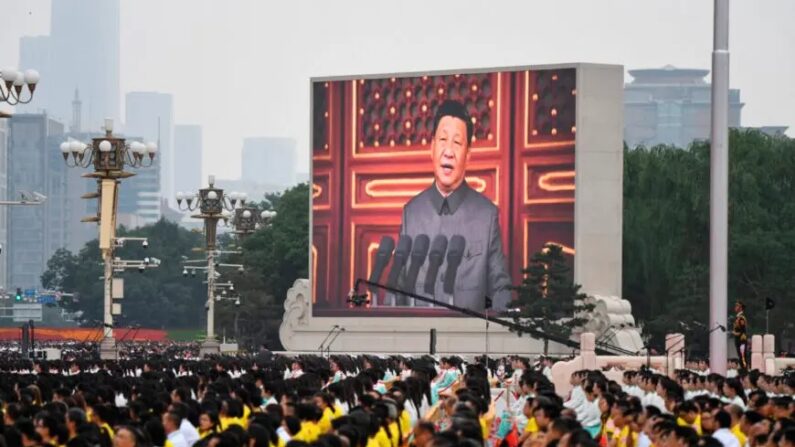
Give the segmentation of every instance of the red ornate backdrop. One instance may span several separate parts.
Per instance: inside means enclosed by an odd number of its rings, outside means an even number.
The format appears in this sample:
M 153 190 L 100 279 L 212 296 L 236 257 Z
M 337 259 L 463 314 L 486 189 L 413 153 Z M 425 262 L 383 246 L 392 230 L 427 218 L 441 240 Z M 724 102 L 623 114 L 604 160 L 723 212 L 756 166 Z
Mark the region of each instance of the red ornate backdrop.
M 363 314 L 368 315 L 438 315 L 439 309 L 374 308 L 353 310 L 346 303 L 346 296 L 356 278 L 369 276 L 380 239 L 384 235 L 396 236 L 399 230 L 402 208 L 409 199 L 430 185 L 433 179 L 429 149 L 435 108 L 444 99 L 458 100 L 467 105 L 474 123 L 472 154 L 467 170 L 467 182 L 499 206 L 504 248 L 514 284 L 521 282 L 521 271 L 527 260 L 547 242 L 560 243 L 568 255 L 574 255 L 574 151 L 576 87 L 575 71 L 566 69 L 315 82 L 313 86 L 313 227 L 311 267 L 313 275 L 313 311 L 315 315 Z

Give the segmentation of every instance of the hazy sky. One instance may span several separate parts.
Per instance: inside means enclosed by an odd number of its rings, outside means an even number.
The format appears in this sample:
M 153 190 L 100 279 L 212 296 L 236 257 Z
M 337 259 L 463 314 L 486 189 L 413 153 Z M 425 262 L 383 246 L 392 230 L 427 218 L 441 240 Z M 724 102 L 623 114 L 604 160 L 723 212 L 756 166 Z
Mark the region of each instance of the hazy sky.
M 651 0 L 389 1 L 154 0 L 121 0 L 121 96 L 130 91 L 160 91 L 174 94 L 176 124 L 201 124 L 204 128 L 204 174 L 213 173 L 225 178 L 239 176 L 242 139 L 249 136 L 285 136 L 297 139 L 299 171 L 308 172 L 309 118 L 309 77 L 318 76 L 575 62 L 619 63 L 629 69 L 674 65 L 678 67 L 709 68 L 712 62 L 712 0 Z M 788 125 L 791 137 L 795 131 L 795 0 L 741 0 L 731 2 L 731 87 L 741 89 L 743 125 Z M 50 0 L 0 0 L 3 15 L 0 30 L 0 66 L 17 65 L 20 36 L 49 33 Z

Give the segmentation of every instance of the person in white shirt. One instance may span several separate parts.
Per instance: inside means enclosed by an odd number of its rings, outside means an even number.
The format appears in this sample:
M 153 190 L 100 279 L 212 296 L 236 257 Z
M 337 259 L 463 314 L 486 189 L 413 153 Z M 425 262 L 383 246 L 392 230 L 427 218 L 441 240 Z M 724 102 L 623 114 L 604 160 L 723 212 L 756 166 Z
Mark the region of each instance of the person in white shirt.
M 296 379 L 300 377 L 304 374 L 303 369 L 302 363 L 297 358 L 292 362 L 290 371 L 285 373 L 285 379 Z
M 573 387 L 571 391 L 570 398 L 564 403 L 564 407 L 575 410 L 575 411 L 585 402 L 585 394 L 582 388 L 583 375 L 583 371 L 577 371 L 571 375 L 570 382 Z
M 541 365 L 540 363 L 542 375 L 544 375 L 547 379 L 551 381 L 552 379 L 551 367 L 553 363 L 551 358 L 547 357 L 542 357 L 541 360 Z
M 725 381 L 723 385 L 723 393 L 726 399 L 727 404 L 736 405 L 744 411 L 747 405 L 745 393 L 741 383 L 739 379 L 733 378 Z
M 712 437 L 719 441 L 725 447 L 741 447 L 737 438 L 731 431 L 731 417 L 728 412 L 722 410 L 718 410 L 713 413 L 717 430 L 712 433 Z
M 168 410 L 178 415 L 181 420 L 178 430 L 182 433 L 189 447 L 200 440 L 200 436 L 198 431 L 189 420 L 188 417 L 189 408 L 187 404 L 181 401 L 176 401 L 169 406 Z M 179 391 L 184 392 L 184 389 Z M 178 392 L 176 389 L 174 393 Z
M 179 429 L 181 424 L 181 418 L 176 412 L 169 411 L 162 415 L 162 423 L 167 436 L 167 438 L 173 447 L 190 447 L 183 434 Z
M 601 428 L 601 412 L 599 404 L 599 399 L 594 389 L 594 383 L 586 382 L 583 388 L 585 399 L 583 403 L 575 410 L 577 419 L 585 430 L 593 437 L 597 435 Z

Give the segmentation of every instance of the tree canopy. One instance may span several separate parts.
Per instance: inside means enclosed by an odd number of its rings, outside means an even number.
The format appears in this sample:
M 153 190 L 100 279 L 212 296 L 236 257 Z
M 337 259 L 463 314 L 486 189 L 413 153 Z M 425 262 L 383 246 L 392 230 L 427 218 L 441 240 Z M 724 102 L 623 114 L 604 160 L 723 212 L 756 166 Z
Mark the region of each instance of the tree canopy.
M 653 346 L 662 347 L 664 334 L 673 331 L 682 331 L 697 351 L 706 352 L 709 306 L 709 142 L 697 142 L 685 149 L 661 146 L 624 151 L 623 297 L 631 301 L 634 315 L 652 337 Z M 730 134 L 729 183 L 729 310 L 735 300 L 740 299 L 746 304 L 752 333 L 764 333 L 764 303 L 766 296 L 775 299 L 778 309 L 795 309 L 795 141 L 784 137 L 771 137 L 757 131 L 732 130 Z M 773 311 L 770 316 L 770 332 L 792 337 L 793 325 L 786 313 Z

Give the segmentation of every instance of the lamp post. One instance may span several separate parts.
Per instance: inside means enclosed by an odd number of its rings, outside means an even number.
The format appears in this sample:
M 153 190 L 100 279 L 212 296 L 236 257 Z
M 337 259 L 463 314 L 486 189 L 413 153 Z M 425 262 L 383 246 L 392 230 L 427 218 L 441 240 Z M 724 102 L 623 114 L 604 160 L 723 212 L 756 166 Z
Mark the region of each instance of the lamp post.
M 87 199 L 99 198 L 99 215 L 82 218 L 83 222 L 99 222 L 99 246 L 104 263 L 103 337 L 100 345 L 100 358 L 105 359 L 117 359 L 116 343 L 113 334 L 112 297 L 112 285 L 114 266 L 114 249 L 117 244 L 115 234 L 118 193 L 118 186 L 121 180 L 136 175 L 124 170 L 126 165 L 137 168 L 152 166 L 158 148 L 154 143 L 128 142 L 123 138 L 113 136 L 113 119 L 105 119 L 105 136 L 96 138 L 89 144 L 74 140 L 66 141 L 60 145 L 60 150 L 67 166 L 85 168 L 93 164 L 94 171 L 84 174 L 84 177 L 97 179 L 98 192 L 82 195 Z
M 276 211 L 268 210 L 258 212 L 256 208 L 244 205 L 236 209 L 232 221 L 234 229 L 233 233 L 237 235 L 239 240 L 241 241 L 250 234 L 254 233 L 256 229 L 267 225 L 276 215 Z
M 204 220 L 205 243 L 207 256 L 207 280 L 208 284 L 207 291 L 207 330 L 206 339 L 202 341 L 200 349 L 200 356 L 216 354 L 220 352 L 220 345 L 215 336 L 214 329 L 214 313 L 215 303 L 214 296 L 215 268 L 216 240 L 217 224 L 220 219 L 228 220 L 231 212 L 236 210 L 237 205 L 245 206 L 246 194 L 233 192 L 225 195 L 223 190 L 214 186 L 215 177 L 211 174 L 208 180 L 209 186 L 199 190 L 198 194 L 178 192 L 176 196 L 178 208 L 184 211 L 194 211 L 198 209 L 200 213 L 192 215 L 192 217 Z
M 40 75 L 36 70 L 30 69 L 23 71 L 19 71 L 13 68 L 0 69 L 0 98 L 0 102 L 5 102 L 12 106 L 20 104 L 27 104 L 32 100 L 35 89 L 40 79 Z M 23 86 L 27 86 L 29 92 L 27 99 L 23 99 Z

